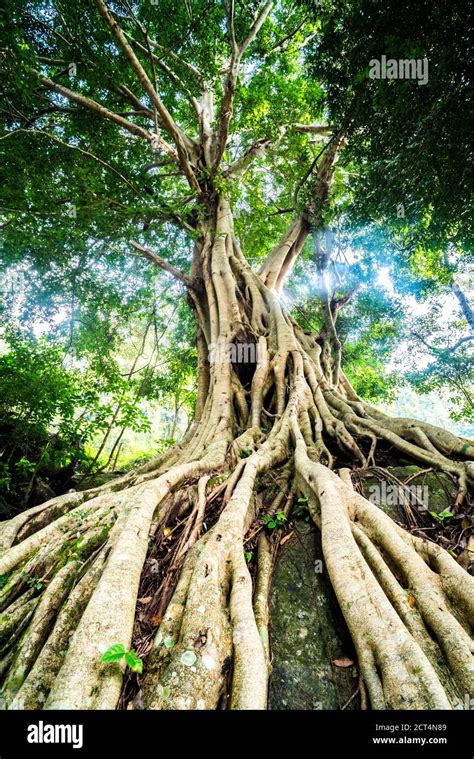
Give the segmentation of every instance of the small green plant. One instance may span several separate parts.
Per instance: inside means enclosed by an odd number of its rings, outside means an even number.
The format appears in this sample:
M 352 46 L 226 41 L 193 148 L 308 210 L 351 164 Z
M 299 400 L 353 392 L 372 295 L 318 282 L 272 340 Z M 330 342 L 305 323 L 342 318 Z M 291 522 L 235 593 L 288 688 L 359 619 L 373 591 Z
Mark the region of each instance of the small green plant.
M 28 585 L 31 587 L 35 587 L 35 589 L 39 590 L 43 588 L 44 584 L 42 581 L 36 578 L 33 577 L 28 579 Z
M 282 511 L 278 511 L 272 515 L 263 515 L 261 518 L 262 523 L 266 525 L 270 529 L 274 529 L 278 527 L 283 527 L 286 523 L 287 519 L 285 515 Z
M 44 581 L 40 578 L 32 576 L 31 577 L 26 573 L 22 572 L 20 576 L 26 580 L 27 584 L 30 588 L 33 587 L 38 590 L 41 590 L 44 586 Z
M 246 551 L 245 554 L 245 558 L 248 563 L 252 560 L 253 556 L 253 551 Z
M 36 467 L 35 463 L 30 461 L 24 457 L 23 457 L 18 461 L 14 465 L 20 477 L 26 477 L 33 473 Z
M 141 674 L 143 670 L 143 661 L 134 651 L 127 651 L 124 645 L 120 643 L 116 643 L 109 647 L 104 653 L 101 658 L 101 661 L 108 663 L 117 662 L 123 658 L 127 666 L 134 672 Z
M 296 518 L 303 519 L 308 522 L 310 517 L 309 513 L 308 502 L 307 497 L 300 497 L 294 503 L 292 511 L 292 516 Z
M 454 516 L 454 514 L 448 510 L 445 510 L 439 513 L 434 512 L 430 512 L 431 515 L 439 524 L 444 525 L 445 520 L 446 520 Z

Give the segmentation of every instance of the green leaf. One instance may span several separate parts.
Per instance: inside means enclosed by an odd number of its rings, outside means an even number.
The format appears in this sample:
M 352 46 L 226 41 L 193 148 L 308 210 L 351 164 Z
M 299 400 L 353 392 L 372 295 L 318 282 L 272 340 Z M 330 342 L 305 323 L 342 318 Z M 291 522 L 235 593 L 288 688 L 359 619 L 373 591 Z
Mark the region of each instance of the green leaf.
M 171 649 L 174 645 L 174 641 L 172 637 L 168 637 L 164 640 L 164 644 L 167 649 Z
M 143 663 L 142 658 L 138 657 L 136 653 L 132 651 L 125 652 L 125 661 L 126 663 L 132 671 L 141 674 L 143 670 Z
M 104 653 L 101 658 L 101 661 L 106 662 L 114 662 L 119 660 L 126 654 L 126 650 L 123 644 L 117 643 L 109 647 Z

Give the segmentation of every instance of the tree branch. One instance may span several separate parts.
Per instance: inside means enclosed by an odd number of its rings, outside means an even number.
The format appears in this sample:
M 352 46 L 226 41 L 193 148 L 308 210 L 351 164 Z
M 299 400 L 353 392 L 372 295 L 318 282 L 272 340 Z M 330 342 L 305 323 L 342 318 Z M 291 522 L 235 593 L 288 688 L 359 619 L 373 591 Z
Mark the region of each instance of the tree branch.
M 134 52 L 125 34 L 103 0 L 95 0 L 96 5 L 102 17 L 110 28 L 113 35 L 129 61 L 139 80 L 152 101 L 158 113 L 160 124 L 172 137 L 175 143 L 180 162 L 190 185 L 193 189 L 200 191 L 200 187 L 191 165 L 188 152 L 194 153 L 196 149 L 195 143 L 183 133 L 177 125 L 156 91 L 146 72 Z
M 155 48 L 163 53 L 163 56 L 168 56 L 192 73 L 199 83 L 200 85 L 204 85 L 204 79 L 201 73 L 195 66 L 184 60 L 177 54 L 173 51 L 161 45 L 157 42 L 153 40 L 150 40 L 150 44 Z
M 292 126 L 297 132 L 315 134 L 322 136 L 331 136 L 334 131 L 336 127 L 333 125 L 302 124 L 298 123 L 294 123 Z
M 224 170 L 223 175 L 225 177 L 237 178 L 242 176 L 247 170 L 253 161 L 265 154 L 269 148 L 274 146 L 276 143 L 266 137 L 258 140 L 252 145 L 240 156 Z
M 164 270 L 171 274 L 188 288 L 192 289 L 196 289 L 188 276 L 179 269 L 161 257 L 149 248 L 145 247 L 132 240 L 131 245 L 145 257 Z
M 265 285 L 271 289 L 281 290 L 297 256 L 300 252 L 309 233 L 310 229 L 309 225 L 302 215 L 293 220 L 294 221 L 278 243 L 267 256 L 259 271 L 260 276 Z
M 474 332 L 474 313 L 466 296 L 464 292 L 455 280 L 453 275 L 451 283 L 451 287 L 458 301 L 461 308 L 463 314 L 471 330 Z
M 229 67 L 224 88 L 224 96 L 221 109 L 219 124 L 214 146 L 214 153 L 213 168 L 217 168 L 224 152 L 228 137 L 229 126 L 233 111 L 233 103 L 238 74 L 239 64 L 239 56 L 237 51 L 233 48 Z
M 276 50 L 284 45 L 288 41 L 294 37 L 297 33 L 304 25 L 308 19 L 308 16 L 305 16 L 302 20 L 292 32 L 290 32 L 284 37 L 277 42 L 271 49 L 272 51 Z
M 344 144 L 344 138 L 335 132 L 330 139 L 323 147 L 317 155 L 303 176 L 297 184 L 294 194 L 294 204 L 296 208 L 299 193 L 306 182 L 313 172 L 320 157 L 325 153 L 324 157 L 318 166 L 315 187 L 315 200 L 312 204 L 312 207 L 307 209 L 315 219 L 317 215 L 319 215 L 328 199 L 334 166 L 337 160 L 340 147 Z
M 227 7 L 227 19 L 229 36 L 232 50 L 238 50 L 235 34 L 235 23 L 234 25 L 235 17 L 235 5 L 234 0 L 226 0 L 225 4 Z
M 104 118 L 113 121 L 134 135 L 140 137 L 150 143 L 152 143 L 154 138 L 153 134 L 142 127 L 132 123 L 123 117 L 109 110 L 104 106 L 91 99 L 57 83 L 44 76 L 39 71 L 33 70 L 38 77 L 42 85 L 49 89 L 61 94 L 69 100 L 78 104 L 94 112 Z M 173 148 L 170 146 L 171 151 L 175 152 Z
M 416 332 L 412 332 L 412 335 L 416 338 L 435 355 L 441 355 L 445 354 L 448 355 L 456 351 L 459 347 L 467 342 L 474 340 L 474 335 L 465 336 L 461 338 L 452 346 L 442 348 L 438 348 L 432 345 L 425 340 L 422 335 Z
M 228 25 L 231 48 L 232 51 L 225 83 L 224 88 L 224 95 L 214 149 L 213 169 L 217 168 L 224 152 L 227 142 L 229 130 L 229 126 L 233 112 L 233 104 L 241 59 L 243 54 L 247 48 L 255 38 L 268 15 L 273 5 L 273 0 L 269 0 L 264 6 L 256 18 L 245 40 L 239 45 L 235 40 L 235 35 L 233 29 L 233 1 L 230 5 L 228 17 Z
M 346 293 L 346 295 L 337 298 L 333 295 L 330 302 L 330 308 L 334 323 L 336 322 L 338 312 L 342 307 L 348 303 L 360 288 L 361 284 L 358 283 Z
M 133 47 L 148 55 L 152 61 L 154 61 L 175 85 L 176 87 L 184 92 L 188 98 L 198 116 L 200 112 L 199 108 L 199 104 L 197 100 L 192 94 L 188 87 L 181 79 L 161 58 L 145 48 L 142 44 L 128 35 L 127 35 Z M 150 39 L 150 46 L 152 43 Z
M 240 44 L 239 48 L 240 52 L 241 56 L 246 49 L 253 41 L 257 35 L 260 29 L 268 16 L 273 5 L 273 0 L 269 0 L 264 6 L 260 12 L 257 16 L 244 42 Z
M 344 137 L 334 135 L 316 157 L 295 190 L 295 208 L 299 191 L 314 169 L 319 158 L 325 152 L 325 156 L 318 166 L 314 190 L 314 198 L 294 221 L 281 240 L 273 250 L 268 254 L 259 272 L 262 279 L 266 285 L 280 291 L 296 258 L 299 254 L 312 227 L 317 226 L 321 221 L 322 213 L 327 205 L 334 167 L 340 147 L 344 142 Z
M 154 122 L 154 112 L 142 103 L 126 85 L 122 84 L 117 87 L 117 91 L 120 96 L 127 102 L 137 109 L 143 111 L 144 113 L 150 120 Z

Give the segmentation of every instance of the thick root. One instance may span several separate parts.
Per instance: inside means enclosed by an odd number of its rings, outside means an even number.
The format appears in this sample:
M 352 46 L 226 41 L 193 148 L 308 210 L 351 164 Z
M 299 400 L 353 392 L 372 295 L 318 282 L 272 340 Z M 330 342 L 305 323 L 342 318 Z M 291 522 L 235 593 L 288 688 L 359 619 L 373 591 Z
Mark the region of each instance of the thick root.
M 462 624 L 454 614 L 442 582 L 414 548 L 410 535 L 402 536 L 403 530 L 325 467 L 310 460 L 298 426 L 294 422 L 293 429 L 296 439 L 296 469 L 305 490 L 313 499 L 313 510 L 319 504 L 320 512 L 316 516 L 321 525 L 323 550 L 332 583 L 358 652 L 361 669 L 373 708 L 432 709 L 451 708 L 447 690 L 454 700 L 459 694 L 474 693 L 472 662 L 472 641 L 467 631 L 468 606 L 457 606 L 457 615 L 465 616 Z M 452 588 L 452 575 L 463 573 L 464 581 L 471 584 L 471 594 L 474 581 L 444 552 L 443 561 L 451 570 L 444 584 Z M 444 654 L 445 676 L 436 671 L 435 654 Z M 449 673 L 457 688 L 445 688 Z

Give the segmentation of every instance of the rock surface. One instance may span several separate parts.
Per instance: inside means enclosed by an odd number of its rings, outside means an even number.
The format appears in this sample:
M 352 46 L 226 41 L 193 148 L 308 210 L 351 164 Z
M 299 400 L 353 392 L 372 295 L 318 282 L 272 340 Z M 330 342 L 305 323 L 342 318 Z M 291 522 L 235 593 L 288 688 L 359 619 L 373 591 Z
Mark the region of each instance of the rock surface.
M 273 662 L 273 670 L 271 674 L 268 709 L 289 710 L 339 709 L 349 700 L 358 688 L 358 671 L 355 665 L 355 653 L 346 627 L 332 590 L 323 559 L 319 533 L 303 521 L 297 521 L 290 539 L 283 545 L 275 571 L 270 601 L 271 613 L 271 639 Z M 359 708 L 358 694 L 346 708 L 350 709 Z
M 457 489 L 455 483 L 446 474 L 437 472 L 427 472 L 414 465 L 387 467 L 387 477 L 383 478 L 383 469 L 377 477 L 369 468 L 366 474 L 360 477 L 361 486 L 365 497 L 378 505 L 390 516 L 398 522 L 403 522 L 405 517 L 402 502 L 403 496 L 398 496 L 397 489 L 401 486 L 397 483 L 406 483 L 406 489 L 402 489 L 406 496 L 412 508 L 439 513 L 452 507 L 456 496 Z

